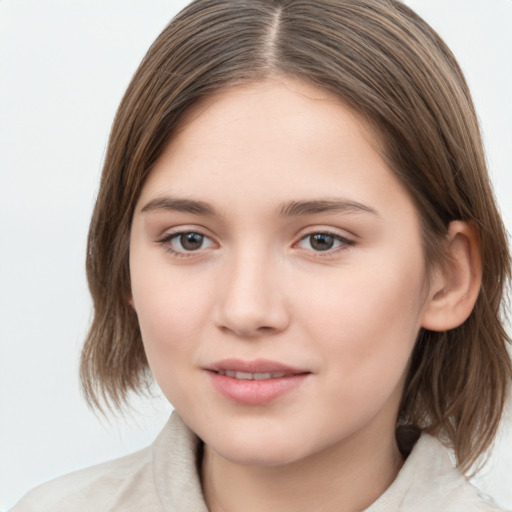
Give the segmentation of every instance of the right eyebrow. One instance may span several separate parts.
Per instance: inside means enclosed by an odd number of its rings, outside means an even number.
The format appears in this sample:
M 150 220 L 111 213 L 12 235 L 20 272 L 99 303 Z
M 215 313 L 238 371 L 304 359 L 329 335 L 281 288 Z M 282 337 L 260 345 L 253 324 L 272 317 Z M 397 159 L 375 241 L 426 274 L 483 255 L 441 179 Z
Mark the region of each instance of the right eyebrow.
M 215 216 L 216 214 L 215 210 L 209 203 L 188 199 L 183 199 L 170 197 L 164 196 L 166 197 L 158 197 L 149 201 L 141 210 L 141 213 L 160 210 L 187 213 L 206 216 Z

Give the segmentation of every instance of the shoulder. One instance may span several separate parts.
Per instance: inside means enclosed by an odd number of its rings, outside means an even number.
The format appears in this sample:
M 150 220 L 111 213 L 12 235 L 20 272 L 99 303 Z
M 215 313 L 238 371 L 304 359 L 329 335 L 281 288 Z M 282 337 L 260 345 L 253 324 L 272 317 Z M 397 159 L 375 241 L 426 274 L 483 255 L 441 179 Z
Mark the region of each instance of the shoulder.
M 372 506 L 368 508 L 367 512 L 401 511 L 430 512 L 434 510 L 443 510 L 443 512 L 505 512 L 497 504 L 493 503 L 491 499 L 482 495 L 453 464 L 448 451 L 439 440 L 423 433 L 405 463 L 397 478 L 384 494 Z
M 450 503 L 449 507 L 444 506 L 446 511 L 461 512 L 504 512 L 490 497 L 483 494 L 466 478 L 454 464 L 445 446 L 437 438 L 424 434 L 420 439 L 421 443 L 418 447 L 418 462 L 424 467 L 420 469 L 426 477 L 431 476 L 430 484 L 425 489 L 432 494 L 441 506 L 442 503 Z
M 175 412 L 151 446 L 133 454 L 63 476 L 40 486 L 29 492 L 10 512 L 162 512 L 166 510 L 192 510 L 196 512 L 208 512 L 203 500 L 197 465 L 197 461 L 201 442 Z
M 150 447 L 130 455 L 62 476 L 37 487 L 24 496 L 10 512 L 41 512 L 46 511 L 59 512 L 95 510 L 108 511 L 121 510 L 125 511 L 138 510 L 156 511 L 161 509 L 151 506 L 151 488 L 153 480 L 152 469 L 152 451 Z M 119 503 L 125 503 L 130 505 L 119 508 Z

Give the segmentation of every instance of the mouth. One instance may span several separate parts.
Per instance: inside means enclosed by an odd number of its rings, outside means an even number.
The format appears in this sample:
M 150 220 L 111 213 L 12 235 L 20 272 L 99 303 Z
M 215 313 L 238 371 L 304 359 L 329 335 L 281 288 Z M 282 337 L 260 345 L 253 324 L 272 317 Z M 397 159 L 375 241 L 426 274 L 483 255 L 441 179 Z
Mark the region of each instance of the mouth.
M 230 359 L 223 359 L 206 368 L 206 370 L 228 377 L 240 380 L 267 380 L 291 377 L 302 374 L 307 374 L 312 373 L 308 370 L 294 367 L 276 361 L 261 359 L 246 361 L 248 360 Z
M 277 362 L 266 360 L 259 360 L 247 361 L 231 359 L 219 361 L 206 369 L 214 388 L 224 397 L 239 404 L 250 405 L 265 405 L 293 391 L 306 381 L 311 371 L 292 367 Z
M 270 372 L 254 373 L 246 372 L 231 370 L 218 370 L 217 374 L 241 380 L 260 380 L 277 379 L 289 376 L 292 375 L 285 372 L 280 372 L 268 373 Z

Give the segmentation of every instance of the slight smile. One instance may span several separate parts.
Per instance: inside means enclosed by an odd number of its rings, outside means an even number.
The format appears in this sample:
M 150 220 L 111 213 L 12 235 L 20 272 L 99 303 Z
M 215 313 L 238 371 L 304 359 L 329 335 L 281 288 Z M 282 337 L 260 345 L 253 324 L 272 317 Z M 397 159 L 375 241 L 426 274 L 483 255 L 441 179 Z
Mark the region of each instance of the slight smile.
M 288 393 L 302 384 L 312 372 L 307 370 L 294 368 L 274 361 L 264 360 L 247 361 L 232 359 L 225 359 L 205 368 L 215 389 L 226 398 L 237 403 L 247 405 L 265 405 Z

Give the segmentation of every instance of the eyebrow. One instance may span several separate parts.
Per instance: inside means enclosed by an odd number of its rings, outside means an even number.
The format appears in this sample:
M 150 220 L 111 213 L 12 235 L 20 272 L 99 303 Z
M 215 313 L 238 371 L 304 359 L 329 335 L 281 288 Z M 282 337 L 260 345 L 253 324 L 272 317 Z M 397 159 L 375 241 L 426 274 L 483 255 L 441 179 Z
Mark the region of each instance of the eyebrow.
M 282 204 L 278 209 L 279 215 L 283 217 L 302 216 L 324 213 L 342 213 L 346 212 L 363 213 L 368 213 L 380 217 L 379 213 L 374 209 L 368 206 L 358 202 L 342 199 L 319 199 L 315 200 L 289 201 Z M 197 200 L 164 196 L 166 197 L 158 197 L 148 202 L 141 210 L 141 212 L 148 212 L 161 210 L 178 212 L 211 217 L 218 215 L 213 206 L 206 202 Z
M 188 199 L 168 197 L 158 197 L 148 202 L 141 210 L 141 212 L 148 212 L 157 210 L 172 211 L 205 216 L 213 216 L 216 214 L 214 208 L 206 202 Z
M 280 216 L 295 216 L 312 215 L 322 213 L 341 213 L 345 212 L 364 213 L 369 213 L 378 217 L 381 217 L 376 210 L 368 206 L 358 202 L 342 199 L 327 199 L 323 200 L 289 201 L 282 205 L 280 212 Z

